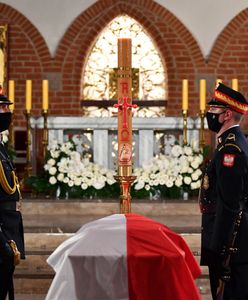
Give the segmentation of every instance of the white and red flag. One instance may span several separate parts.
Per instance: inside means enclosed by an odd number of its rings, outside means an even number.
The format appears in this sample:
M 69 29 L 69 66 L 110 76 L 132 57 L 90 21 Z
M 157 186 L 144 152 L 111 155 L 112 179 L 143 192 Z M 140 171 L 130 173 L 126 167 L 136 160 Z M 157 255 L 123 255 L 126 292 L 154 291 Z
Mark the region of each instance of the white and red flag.
M 201 299 L 194 281 L 201 273 L 200 268 L 183 238 L 164 225 L 153 220 L 136 214 L 115 214 L 89 223 L 81 227 L 75 235 L 61 244 L 48 259 L 48 263 L 52 266 L 56 273 L 54 279 L 45 300 L 174 300 L 197 300 Z

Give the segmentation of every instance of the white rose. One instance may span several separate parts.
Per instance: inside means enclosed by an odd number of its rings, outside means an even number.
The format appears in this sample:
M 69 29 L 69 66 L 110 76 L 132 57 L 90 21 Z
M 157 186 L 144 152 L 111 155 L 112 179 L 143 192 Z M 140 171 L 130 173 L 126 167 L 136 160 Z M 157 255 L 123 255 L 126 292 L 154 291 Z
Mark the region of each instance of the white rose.
M 77 177 L 79 178 L 76 178 L 74 182 L 75 186 L 80 186 L 82 182 L 81 178 Z
M 154 186 L 158 186 L 159 184 L 159 182 L 156 178 L 154 181 Z
M 159 179 L 159 184 L 161 185 L 165 185 L 165 180 L 162 178 Z
M 185 184 L 189 185 L 192 181 L 190 177 L 186 176 L 187 177 L 183 177 L 185 178 L 183 179 Z
M 51 167 L 49 170 L 49 174 L 51 175 L 55 175 L 57 171 L 56 167 Z
M 69 180 L 68 185 L 70 187 L 74 186 L 74 182 L 71 180 Z
M 182 148 L 182 147 L 178 145 L 174 145 L 171 150 L 171 152 L 172 156 L 177 157 L 178 157 L 183 153 Z
M 198 160 L 194 160 L 191 164 L 192 168 L 197 169 L 198 169 L 199 165 Z
M 154 185 L 154 180 L 149 180 L 149 185 L 152 186 Z
M 113 179 L 107 179 L 107 183 L 110 185 L 114 184 L 116 181 Z
M 64 167 L 59 167 L 58 170 L 60 173 L 67 173 L 68 170 Z
M 198 179 L 199 177 L 197 172 L 195 172 L 191 174 L 191 177 L 193 181 L 199 180 Z
M 153 173 L 151 173 L 150 176 L 151 179 L 155 179 L 156 177 L 157 176 Z
M 52 158 L 48 160 L 47 163 L 47 164 L 51 166 L 55 165 L 56 162 L 55 159 Z
M 201 186 L 201 180 L 198 180 L 196 183 L 196 187 L 198 190 Z
M 169 188 L 173 186 L 173 182 L 170 178 L 166 183 L 166 186 Z
M 64 179 L 64 175 L 65 174 L 62 173 L 58 174 L 57 179 L 57 180 L 62 182 Z
M 53 185 L 57 183 L 57 181 L 55 177 L 53 176 L 49 178 L 49 183 Z
M 105 182 L 101 181 L 97 181 L 99 182 L 94 182 L 93 185 L 94 188 L 99 190 L 103 188 L 105 186 Z
M 183 165 L 185 166 L 182 166 L 181 173 L 188 173 L 189 167 L 187 165 Z
M 135 190 L 139 190 L 143 188 L 144 188 L 145 185 L 144 181 L 140 180 L 136 183 L 138 184 L 135 184 L 134 188 Z
M 44 168 L 47 172 L 50 168 L 50 165 L 46 164 L 45 163 Z
M 191 163 L 194 159 L 194 157 L 190 155 L 190 156 L 187 157 L 188 162 Z
M 190 174 L 193 173 L 194 170 L 190 167 L 189 166 L 187 174 L 188 173 Z
M 175 182 L 175 185 L 178 187 L 182 186 L 182 180 L 178 178 L 177 178 Z
M 192 190 L 197 189 L 197 186 L 195 182 L 191 182 L 190 187 Z
M 64 183 L 68 183 L 69 182 L 69 178 L 67 177 L 65 177 L 63 181 Z
M 184 153 L 188 156 L 193 154 L 192 148 L 188 146 L 185 146 L 184 149 Z
M 88 186 L 86 183 L 82 183 L 84 184 L 81 184 L 81 188 L 84 190 L 85 190 L 89 187 Z
M 51 150 L 50 153 L 53 158 L 58 158 L 60 153 L 59 151 L 55 151 Z
M 146 183 L 145 188 L 148 192 L 150 190 L 150 186 L 147 184 Z

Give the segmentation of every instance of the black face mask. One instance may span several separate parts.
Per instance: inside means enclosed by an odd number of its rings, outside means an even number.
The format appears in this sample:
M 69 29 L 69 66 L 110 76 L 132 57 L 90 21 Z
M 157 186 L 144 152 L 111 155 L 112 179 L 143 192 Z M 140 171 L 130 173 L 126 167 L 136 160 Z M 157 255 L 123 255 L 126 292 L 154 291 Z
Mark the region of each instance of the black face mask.
M 213 131 L 214 132 L 218 133 L 223 125 L 223 123 L 220 123 L 219 120 L 219 116 L 224 113 L 226 112 L 224 111 L 220 113 L 214 113 L 208 112 L 206 113 L 206 117 L 208 125 L 209 130 Z
M 10 112 L 6 112 L 4 113 L 0 113 L 0 132 L 2 132 L 8 129 L 10 125 L 12 117 L 12 113 Z

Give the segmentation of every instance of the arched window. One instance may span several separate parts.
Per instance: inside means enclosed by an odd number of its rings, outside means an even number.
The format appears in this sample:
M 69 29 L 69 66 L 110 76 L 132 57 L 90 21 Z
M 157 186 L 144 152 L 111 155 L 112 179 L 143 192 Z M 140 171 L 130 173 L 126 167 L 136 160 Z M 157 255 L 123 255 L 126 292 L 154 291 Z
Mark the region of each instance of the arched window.
M 103 30 L 92 49 L 84 69 L 81 96 L 82 100 L 106 100 L 117 99 L 117 82 L 116 78 L 117 58 L 117 39 L 121 37 L 127 37 L 132 39 L 132 47 L 133 99 L 146 100 L 163 100 L 167 99 L 167 74 L 163 65 L 160 55 L 151 39 L 140 24 L 132 18 L 126 15 L 122 15 L 117 17 L 109 23 L 107 27 Z M 84 108 L 84 114 L 90 116 L 110 116 L 114 113 L 112 107 L 102 108 L 88 106 Z M 145 117 L 160 116 L 164 111 L 164 107 L 147 107 L 142 108 L 135 112 L 136 116 Z

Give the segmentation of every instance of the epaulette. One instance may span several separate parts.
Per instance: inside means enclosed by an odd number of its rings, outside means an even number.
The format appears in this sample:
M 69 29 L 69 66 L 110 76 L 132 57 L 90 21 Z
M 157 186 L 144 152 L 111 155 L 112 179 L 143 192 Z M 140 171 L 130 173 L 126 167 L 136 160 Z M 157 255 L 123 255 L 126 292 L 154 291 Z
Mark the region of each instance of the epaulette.
M 241 148 L 237 145 L 232 143 L 227 143 L 223 144 L 219 149 L 218 147 L 218 151 L 220 151 L 224 148 L 227 147 L 231 146 L 229 147 L 233 147 L 237 149 L 238 149 L 239 152 L 242 152 Z

